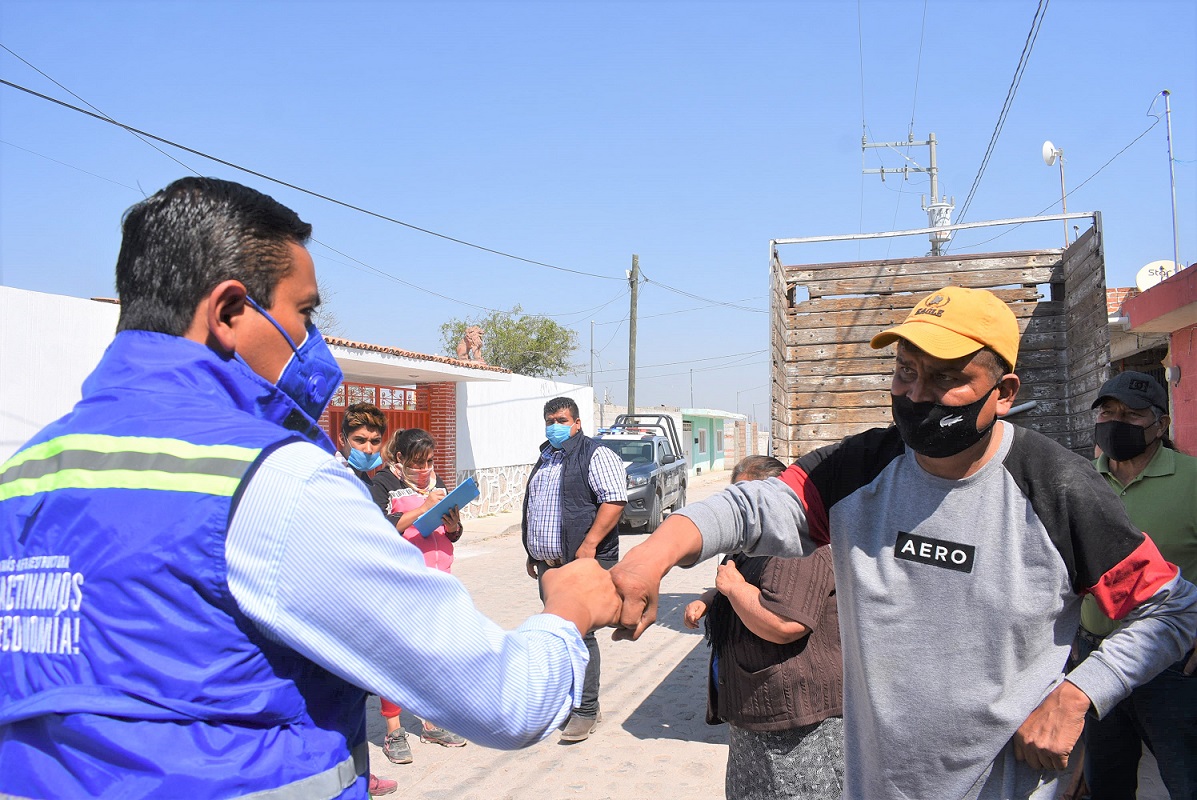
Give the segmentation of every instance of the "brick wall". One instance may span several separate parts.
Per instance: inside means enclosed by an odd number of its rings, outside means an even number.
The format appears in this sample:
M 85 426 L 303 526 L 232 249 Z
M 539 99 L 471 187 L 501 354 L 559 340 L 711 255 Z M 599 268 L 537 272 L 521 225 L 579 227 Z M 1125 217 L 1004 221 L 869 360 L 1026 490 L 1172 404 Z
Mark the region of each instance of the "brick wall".
M 450 490 L 457 485 L 457 467 L 456 460 L 457 384 L 453 382 L 428 383 L 420 387 L 425 392 L 417 392 L 417 410 L 420 410 L 421 395 L 425 396 L 431 416 L 430 432 L 437 443 L 434 460 L 437 475 L 443 479 Z
M 1120 311 L 1124 301 L 1139 294 L 1139 290 L 1134 287 L 1125 287 L 1121 288 L 1109 288 L 1106 290 L 1107 308 L 1108 315 L 1117 315 Z

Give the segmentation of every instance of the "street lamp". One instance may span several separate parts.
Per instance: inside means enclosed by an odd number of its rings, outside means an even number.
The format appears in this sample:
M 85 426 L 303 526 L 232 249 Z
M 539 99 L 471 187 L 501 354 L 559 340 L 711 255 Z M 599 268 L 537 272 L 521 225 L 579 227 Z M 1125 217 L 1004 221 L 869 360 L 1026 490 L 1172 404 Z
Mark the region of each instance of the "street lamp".
M 1050 140 L 1044 142 L 1042 149 L 1042 156 L 1045 164 L 1051 166 L 1055 164 L 1058 157 L 1060 171 L 1062 210 L 1065 215 L 1067 214 L 1063 150 L 1055 147 Z M 1067 219 L 1063 220 L 1064 230 L 1064 243 L 1066 249 L 1069 246 L 1068 223 Z

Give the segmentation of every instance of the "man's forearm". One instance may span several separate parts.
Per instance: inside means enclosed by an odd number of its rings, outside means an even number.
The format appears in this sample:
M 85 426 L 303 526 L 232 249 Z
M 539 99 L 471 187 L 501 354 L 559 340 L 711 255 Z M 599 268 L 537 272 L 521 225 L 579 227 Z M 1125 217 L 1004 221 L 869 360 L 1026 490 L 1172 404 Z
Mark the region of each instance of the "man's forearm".
M 625 503 L 603 503 L 598 508 L 595 519 L 582 543 L 595 549 L 617 525 L 622 514 Z
M 1101 646 L 1071 672 L 1068 678 L 1089 696 L 1098 715 L 1102 716 L 1129 693 L 1129 688 L 1142 685 L 1168 666 L 1181 658 L 1193 644 L 1197 618 L 1197 589 L 1178 575 L 1155 596 L 1131 612 L 1120 627 L 1106 637 Z

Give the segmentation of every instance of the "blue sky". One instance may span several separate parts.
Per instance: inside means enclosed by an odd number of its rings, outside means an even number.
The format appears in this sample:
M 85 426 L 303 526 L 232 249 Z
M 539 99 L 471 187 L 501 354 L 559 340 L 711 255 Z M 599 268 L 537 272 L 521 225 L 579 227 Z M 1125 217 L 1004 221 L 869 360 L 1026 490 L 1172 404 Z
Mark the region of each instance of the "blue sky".
M 962 205 L 987 149 L 1039 2 L 998 2 L 504 2 L 60 2 L 5 0 L 0 9 L 0 78 L 78 105 L 84 105 L 19 58 L 121 122 L 277 178 L 431 231 L 565 269 L 550 269 L 471 248 L 350 210 L 166 146 L 184 167 L 122 130 L 0 85 L 0 284 L 73 296 L 111 296 L 122 211 L 190 169 L 252 185 L 296 209 L 316 229 L 312 252 L 344 337 L 438 353 L 442 321 L 515 306 L 550 315 L 579 332 L 578 382 L 585 382 L 593 319 L 597 390 L 622 403 L 626 396 L 628 294 L 624 274 L 635 252 L 648 282 L 640 288 L 637 405 L 698 405 L 767 415 L 767 255 L 769 239 L 924 227 L 925 176 L 902 181 L 862 175 L 861 127 L 873 142 L 938 135 L 941 189 Z M 1059 172 L 1039 157 L 1045 138 L 1064 149 L 1069 191 L 1069 210 L 1103 213 L 1109 286 L 1131 285 L 1141 265 L 1172 256 L 1171 200 L 1164 122 L 1103 167 L 1163 114 L 1162 89 L 1171 90 L 1182 261 L 1197 259 L 1197 5 L 1183 0 L 1051 1 L 1003 129 L 968 211 L 967 222 L 1025 216 L 1059 209 Z M 923 255 L 927 240 L 918 238 L 785 250 L 788 263 Z M 1059 247 L 1061 223 L 1041 223 L 979 245 L 1001 230 L 958 235 L 953 252 Z M 901 167 L 902 153 L 869 150 L 865 166 Z M 925 148 L 908 155 L 925 166 Z

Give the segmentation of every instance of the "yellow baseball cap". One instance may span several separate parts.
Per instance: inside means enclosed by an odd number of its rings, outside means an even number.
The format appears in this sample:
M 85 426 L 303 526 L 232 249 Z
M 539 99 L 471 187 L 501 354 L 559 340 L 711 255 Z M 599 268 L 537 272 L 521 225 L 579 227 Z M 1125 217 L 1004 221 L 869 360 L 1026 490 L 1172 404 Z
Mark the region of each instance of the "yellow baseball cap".
M 870 342 L 872 348 L 877 349 L 890 345 L 900 338 L 908 341 L 933 357 L 948 360 L 959 358 L 976 352 L 984 347 L 989 347 L 1000 355 L 1013 367 L 1017 360 L 1020 335 L 1017 321 L 1013 313 L 1003 301 L 987 290 L 948 286 L 929 295 L 916 304 L 904 322 L 875 335 Z

